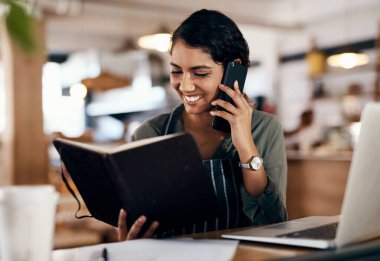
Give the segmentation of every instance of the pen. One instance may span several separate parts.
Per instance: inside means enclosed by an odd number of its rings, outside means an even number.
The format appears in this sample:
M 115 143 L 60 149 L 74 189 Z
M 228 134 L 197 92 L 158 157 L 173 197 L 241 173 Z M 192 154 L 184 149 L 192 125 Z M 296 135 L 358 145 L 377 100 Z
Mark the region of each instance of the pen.
M 99 259 L 99 261 L 106 261 L 110 260 L 108 258 L 108 253 L 107 248 L 104 247 L 101 253 L 101 255 Z

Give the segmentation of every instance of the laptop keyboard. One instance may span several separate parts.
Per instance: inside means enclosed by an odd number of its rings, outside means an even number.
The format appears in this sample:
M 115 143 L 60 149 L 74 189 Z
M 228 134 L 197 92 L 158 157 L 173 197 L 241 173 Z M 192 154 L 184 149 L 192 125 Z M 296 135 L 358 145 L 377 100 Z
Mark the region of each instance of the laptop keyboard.
M 334 223 L 333 223 L 321 226 L 303 230 L 289 233 L 285 234 L 279 235 L 276 237 L 291 238 L 301 238 L 322 239 L 334 239 L 336 235 L 336 233 L 338 226 L 338 222 Z

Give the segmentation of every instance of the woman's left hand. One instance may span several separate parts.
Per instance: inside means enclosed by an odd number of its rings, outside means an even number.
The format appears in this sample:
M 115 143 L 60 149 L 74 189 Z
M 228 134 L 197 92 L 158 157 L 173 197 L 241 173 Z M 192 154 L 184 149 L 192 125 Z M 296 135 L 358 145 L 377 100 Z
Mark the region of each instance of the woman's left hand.
M 231 127 L 231 135 L 232 141 L 239 154 L 246 149 L 252 150 L 253 141 L 251 133 L 251 128 L 253 108 L 252 104 L 248 100 L 245 94 L 241 94 L 237 81 L 235 81 L 233 89 L 228 87 L 221 84 L 220 83 L 219 88 L 223 91 L 230 97 L 231 97 L 235 105 L 225 101 L 218 99 L 212 102 L 214 106 L 218 105 L 227 111 L 217 110 L 213 110 L 210 112 L 213 116 L 217 116 L 221 117 L 229 122 Z

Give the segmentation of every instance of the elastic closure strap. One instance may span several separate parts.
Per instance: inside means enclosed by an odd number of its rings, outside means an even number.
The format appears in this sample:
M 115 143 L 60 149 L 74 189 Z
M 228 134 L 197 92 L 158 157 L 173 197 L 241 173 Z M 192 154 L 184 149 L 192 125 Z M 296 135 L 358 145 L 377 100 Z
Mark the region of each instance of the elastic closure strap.
M 75 199 L 78 205 L 78 208 L 75 213 L 75 217 L 78 219 L 87 218 L 95 218 L 91 215 L 81 215 L 77 214 L 79 213 L 81 209 L 81 205 L 80 201 L 74 191 L 71 187 L 66 178 L 63 172 L 63 164 L 61 160 L 61 173 L 62 179 L 66 187 L 71 194 Z

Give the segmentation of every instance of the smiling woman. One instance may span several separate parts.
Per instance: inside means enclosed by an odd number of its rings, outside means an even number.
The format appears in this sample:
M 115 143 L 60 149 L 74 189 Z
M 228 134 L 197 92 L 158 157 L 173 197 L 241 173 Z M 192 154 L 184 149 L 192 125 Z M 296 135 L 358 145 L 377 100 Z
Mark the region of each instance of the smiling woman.
M 176 235 L 233 228 L 256 224 L 274 223 L 288 219 L 285 206 L 286 160 L 284 147 L 283 132 L 280 125 L 273 116 L 254 110 L 244 94 L 240 92 L 238 83 L 232 89 L 221 84 L 223 73 L 228 62 L 234 61 L 249 67 L 249 51 L 246 41 L 235 23 L 221 12 L 203 9 L 192 14 L 174 31 L 170 50 L 172 70 L 170 80 L 172 88 L 178 93 L 182 103 L 170 113 L 159 115 L 143 123 L 132 136 L 132 141 L 157 136 L 181 132 L 187 132 L 193 135 L 203 159 L 209 177 L 212 181 L 220 210 L 219 216 L 215 219 L 193 224 L 168 231 L 160 231 L 158 222 L 150 223 L 150 229 L 143 235 L 139 235 L 141 228 L 147 220 L 145 216 L 141 216 L 130 228 L 126 226 L 126 212 L 121 210 L 119 220 L 119 240 L 133 239 L 139 237 L 150 237 L 155 234 L 159 237 L 166 237 Z M 212 128 L 212 117 L 221 117 L 229 122 L 232 133 L 225 133 Z M 224 92 L 232 98 L 234 104 L 220 100 L 217 96 L 219 92 Z M 217 105 L 221 106 L 225 111 L 214 110 Z M 261 164 L 249 164 L 253 162 Z

